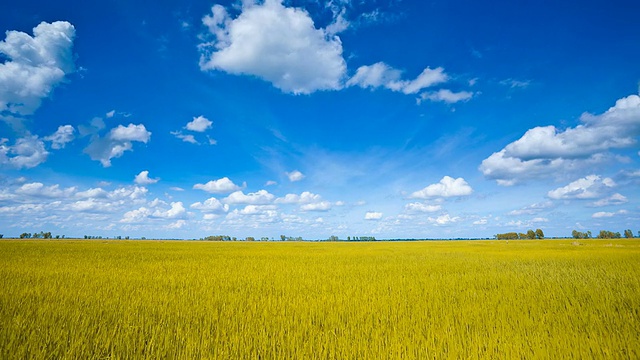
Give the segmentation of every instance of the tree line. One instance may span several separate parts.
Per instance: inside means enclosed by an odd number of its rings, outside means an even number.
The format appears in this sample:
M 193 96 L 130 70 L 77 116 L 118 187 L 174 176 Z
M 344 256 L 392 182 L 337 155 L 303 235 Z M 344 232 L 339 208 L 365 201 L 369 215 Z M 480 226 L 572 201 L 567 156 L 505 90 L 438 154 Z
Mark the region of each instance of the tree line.
M 613 239 L 622 238 L 622 234 L 620 232 L 616 232 L 605 230 L 600 230 L 599 234 L 594 238 L 601 239 Z M 590 231 L 583 232 L 575 230 L 573 230 L 571 236 L 575 239 L 587 239 L 592 238 L 592 232 Z M 628 229 L 623 232 L 625 238 L 634 238 L 632 230 Z M 640 231 L 638 231 L 638 236 L 640 239 Z
M 519 240 L 532 239 L 530 240 L 537 239 L 544 239 L 544 232 L 540 229 L 536 229 L 535 231 L 530 229 L 526 233 L 508 232 L 509 233 L 496 234 L 494 237 L 499 240 Z

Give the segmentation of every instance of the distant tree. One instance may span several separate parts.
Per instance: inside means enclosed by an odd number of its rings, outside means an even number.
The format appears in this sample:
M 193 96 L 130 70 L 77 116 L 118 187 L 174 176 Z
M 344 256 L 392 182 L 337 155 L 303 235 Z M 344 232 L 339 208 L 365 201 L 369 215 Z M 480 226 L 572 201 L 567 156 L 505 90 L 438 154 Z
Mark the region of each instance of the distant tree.
M 286 240 L 286 236 L 284 235 L 280 235 L 280 237 L 281 241 L 285 241 Z
M 26 238 L 30 238 L 32 236 L 30 235 L 32 234 L 28 233 L 24 232 L 26 233 L 22 233 L 19 237 L 22 239 Z
M 56 239 L 60 239 L 60 235 L 56 235 L 55 237 Z
M 535 237 L 538 239 L 544 239 L 544 232 L 540 229 L 536 229 L 535 232 Z
M 255 241 L 255 238 L 253 237 L 248 237 L 247 236 L 246 241 L 251 241 L 251 242 Z
M 331 236 L 330 236 L 328 240 L 331 241 L 337 241 L 339 240 L 338 236 L 333 235 Z
M 4 238 L 3 237 L 3 234 L 0 234 L 0 239 Z
M 627 238 L 633 238 L 633 232 L 629 229 L 628 229 L 624 231 L 624 237 Z
M 597 237 L 597 238 L 602 239 L 609 239 L 620 238 L 621 236 L 622 235 L 618 232 L 614 232 L 605 230 L 601 230 Z
M 526 235 L 528 239 L 535 239 L 536 237 L 536 232 L 532 231 L 534 230 L 531 230 L 531 229 L 527 231 L 527 235 Z
M 349 235 L 347 238 L 347 241 L 350 241 L 351 239 L 351 238 Z
M 125 240 L 129 240 L 129 236 L 125 236 Z
M 269 241 L 269 238 L 267 237 L 261 237 L 261 241 Z

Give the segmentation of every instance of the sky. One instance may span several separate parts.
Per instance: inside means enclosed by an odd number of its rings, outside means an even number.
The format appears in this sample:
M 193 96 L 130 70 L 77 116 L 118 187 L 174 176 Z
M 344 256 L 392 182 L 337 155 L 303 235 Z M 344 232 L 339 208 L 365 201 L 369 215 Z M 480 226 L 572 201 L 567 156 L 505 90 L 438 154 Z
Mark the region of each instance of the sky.
M 143 1 L 61 2 L 27 0 L 0 3 L 0 194 L 0 233 L 6 237 L 42 231 L 68 236 L 138 237 L 191 239 L 214 235 L 279 239 L 280 235 L 317 239 L 371 236 L 378 238 L 477 238 L 541 228 L 547 236 L 570 236 L 572 231 L 640 231 L 640 26 L 638 1 L 501 1 L 487 5 L 472 0 L 434 1 L 386 0 Z

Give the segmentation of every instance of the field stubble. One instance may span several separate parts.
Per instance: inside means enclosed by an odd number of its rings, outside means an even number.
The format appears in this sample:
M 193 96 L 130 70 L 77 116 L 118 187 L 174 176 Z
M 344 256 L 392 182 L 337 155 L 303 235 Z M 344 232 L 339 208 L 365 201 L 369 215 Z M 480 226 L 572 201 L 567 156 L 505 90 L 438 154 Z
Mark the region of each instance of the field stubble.
M 264 359 L 318 358 L 329 359 L 414 358 L 528 358 L 541 357 L 640 358 L 640 240 L 593 240 L 589 241 L 549 240 L 541 241 L 384 242 L 370 243 L 229 243 L 161 241 L 0 241 L 0 357 L 4 359 L 23 358 L 241 358 Z

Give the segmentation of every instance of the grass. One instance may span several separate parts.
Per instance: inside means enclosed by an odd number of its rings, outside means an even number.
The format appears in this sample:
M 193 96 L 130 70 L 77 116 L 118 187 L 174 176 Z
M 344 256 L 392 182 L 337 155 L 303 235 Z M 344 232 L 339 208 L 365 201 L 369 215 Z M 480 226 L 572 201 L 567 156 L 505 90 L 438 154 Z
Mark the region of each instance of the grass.
M 337 243 L 231 243 L 163 241 L 0 241 L 0 359 L 86 358 L 204 358 L 275 359 L 504 358 L 640 358 L 640 240 L 550 240 L 544 241 L 485 241 Z

